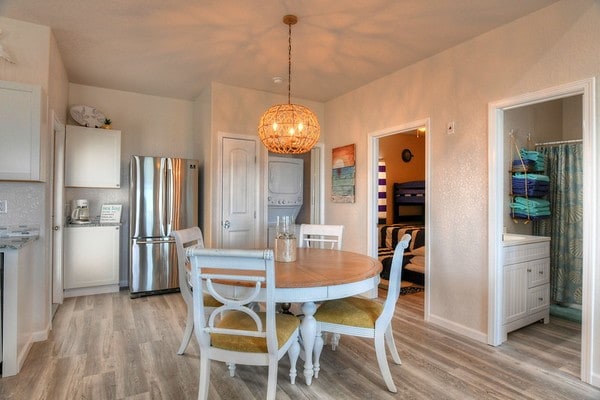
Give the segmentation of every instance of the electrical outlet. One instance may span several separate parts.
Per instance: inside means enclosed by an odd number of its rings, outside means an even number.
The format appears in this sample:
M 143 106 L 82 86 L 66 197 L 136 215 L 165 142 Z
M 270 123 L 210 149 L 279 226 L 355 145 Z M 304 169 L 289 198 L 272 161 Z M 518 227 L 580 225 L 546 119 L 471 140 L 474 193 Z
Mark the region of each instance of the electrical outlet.
M 0 214 L 7 214 L 7 200 L 0 200 Z

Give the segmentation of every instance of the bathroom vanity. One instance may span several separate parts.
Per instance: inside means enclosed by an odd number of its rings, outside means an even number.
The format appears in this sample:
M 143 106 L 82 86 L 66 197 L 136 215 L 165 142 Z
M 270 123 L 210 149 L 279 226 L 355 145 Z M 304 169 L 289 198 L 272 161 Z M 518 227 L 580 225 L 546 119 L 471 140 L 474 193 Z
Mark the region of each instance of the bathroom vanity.
M 550 261 L 549 255 L 550 249 L 550 237 L 514 234 L 505 234 L 503 238 L 503 286 L 504 290 L 503 311 L 503 342 L 507 339 L 508 333 L 542 319 L 545 324 L 549 322 L 550 291 L 549 287 Z

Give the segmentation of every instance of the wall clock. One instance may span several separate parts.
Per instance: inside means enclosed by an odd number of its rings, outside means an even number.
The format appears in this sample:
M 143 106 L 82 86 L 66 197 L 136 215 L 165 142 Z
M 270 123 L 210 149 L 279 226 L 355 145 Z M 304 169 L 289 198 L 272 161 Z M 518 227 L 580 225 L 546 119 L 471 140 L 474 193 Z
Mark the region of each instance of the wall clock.
M 410 150 L 408 149 L 404 149 L 402 152 L 401 156 L 403 161 L 406 162 L 410 162 L 411 160 L 414 156 Z

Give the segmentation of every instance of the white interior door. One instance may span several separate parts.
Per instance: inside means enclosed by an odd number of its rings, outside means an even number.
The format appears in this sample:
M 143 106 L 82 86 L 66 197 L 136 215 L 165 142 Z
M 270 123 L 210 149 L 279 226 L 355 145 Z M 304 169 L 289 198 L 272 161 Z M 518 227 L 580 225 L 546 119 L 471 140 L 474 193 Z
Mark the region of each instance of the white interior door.
M 65 138 L 65 127 L 56 117 L 53 112 L 54 122 L 54 136 L 53 186 L 52 225 L 52 302 L 54 304 L 62 304 L 63 300 L 63 227 L 65 219 L 64 216 L 64 163 Z
M 255 140 L 238 138 L 224 137 L 222 141 L 221 158 L 222 206 L 221 225 L 220 229 L 221 235 L 221 247 L 226 248 L 256 248 L 258 235 L 257 216 L 257 195 L 259 186 L 257 179 L 257 145 Z

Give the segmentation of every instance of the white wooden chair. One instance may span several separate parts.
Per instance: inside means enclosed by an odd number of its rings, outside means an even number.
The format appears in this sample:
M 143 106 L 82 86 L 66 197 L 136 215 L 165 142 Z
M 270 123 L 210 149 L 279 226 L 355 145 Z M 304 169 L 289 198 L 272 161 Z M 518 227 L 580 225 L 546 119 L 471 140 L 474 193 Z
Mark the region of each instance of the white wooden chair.
M 300 227 L 298 242 L 298 247 L 314 247 L 327 248 L 341 250 L 342 248 L 343 234 L 344 226 L 342 225 L 303 224 Z
M 205 249 L 194 247 L 186 250 L 192 264 L 193 284 L 195 288 L 202 287 L 223 305 L 211 311 L 205 307 L 204 298 L 199 290 L 193 290 L 195 335 L 200 345 L 200 374 L 198 398 L 203 400 L 208 398 L 210 375 L 210 360 L 228 363 L 231 376 L 235 376 L 235 365 L 240 364 L 268 366 L 267 399 L 275 399 L 279 360 L 288 352 L 290 363 L 290 380 L 294 385 L 296 376 L 296 363 L 300 352 L 299 337 L 299 321 L 295 316 L 276 313 L 274 259 L 272 250 Z M 264 290 L 265 312 L 256 312 L 251 307 L 260 292 Z
M 411 236 L 406 233 L 397 244 L 392 261 L 389 284 L 384 304 L 358 296 L 329 301 L 325 302 L 319 307 L 314 316 L 317 321 L 317 334 L 314 350 L 314 361 L 315 377 L 318 377 L 320 366 L 319 359 L 323 346 L 322 331 L 368 338 L 374 338 L 374 344 L 379 367 L 389 392 L 397 392 L 388 364 L 385 349 L 386 343 L 395 364 L 402 364 L 394 341 L 391 322 L 400 291 L 402 262 L 404 251 L 408 246 Z
M 192 335 L 194 326 L 193 321 L 193 305 L 191 279 L 191 266 L 185 252 L 188 247 L 193 246 L 204 247 L 202 232 L 199 227 L 194 227 L 186 229 L 171 232 L 175 239 L 177 251 L 178 263 L 178 275 L 180 291 L 187 306 L 187 312 L 186 325 L 181 344 L 177 352 L 180 355 L 184 354 Z M 223 305 L 209 295 L 205 295 L 205 306 L 214 308 Z

